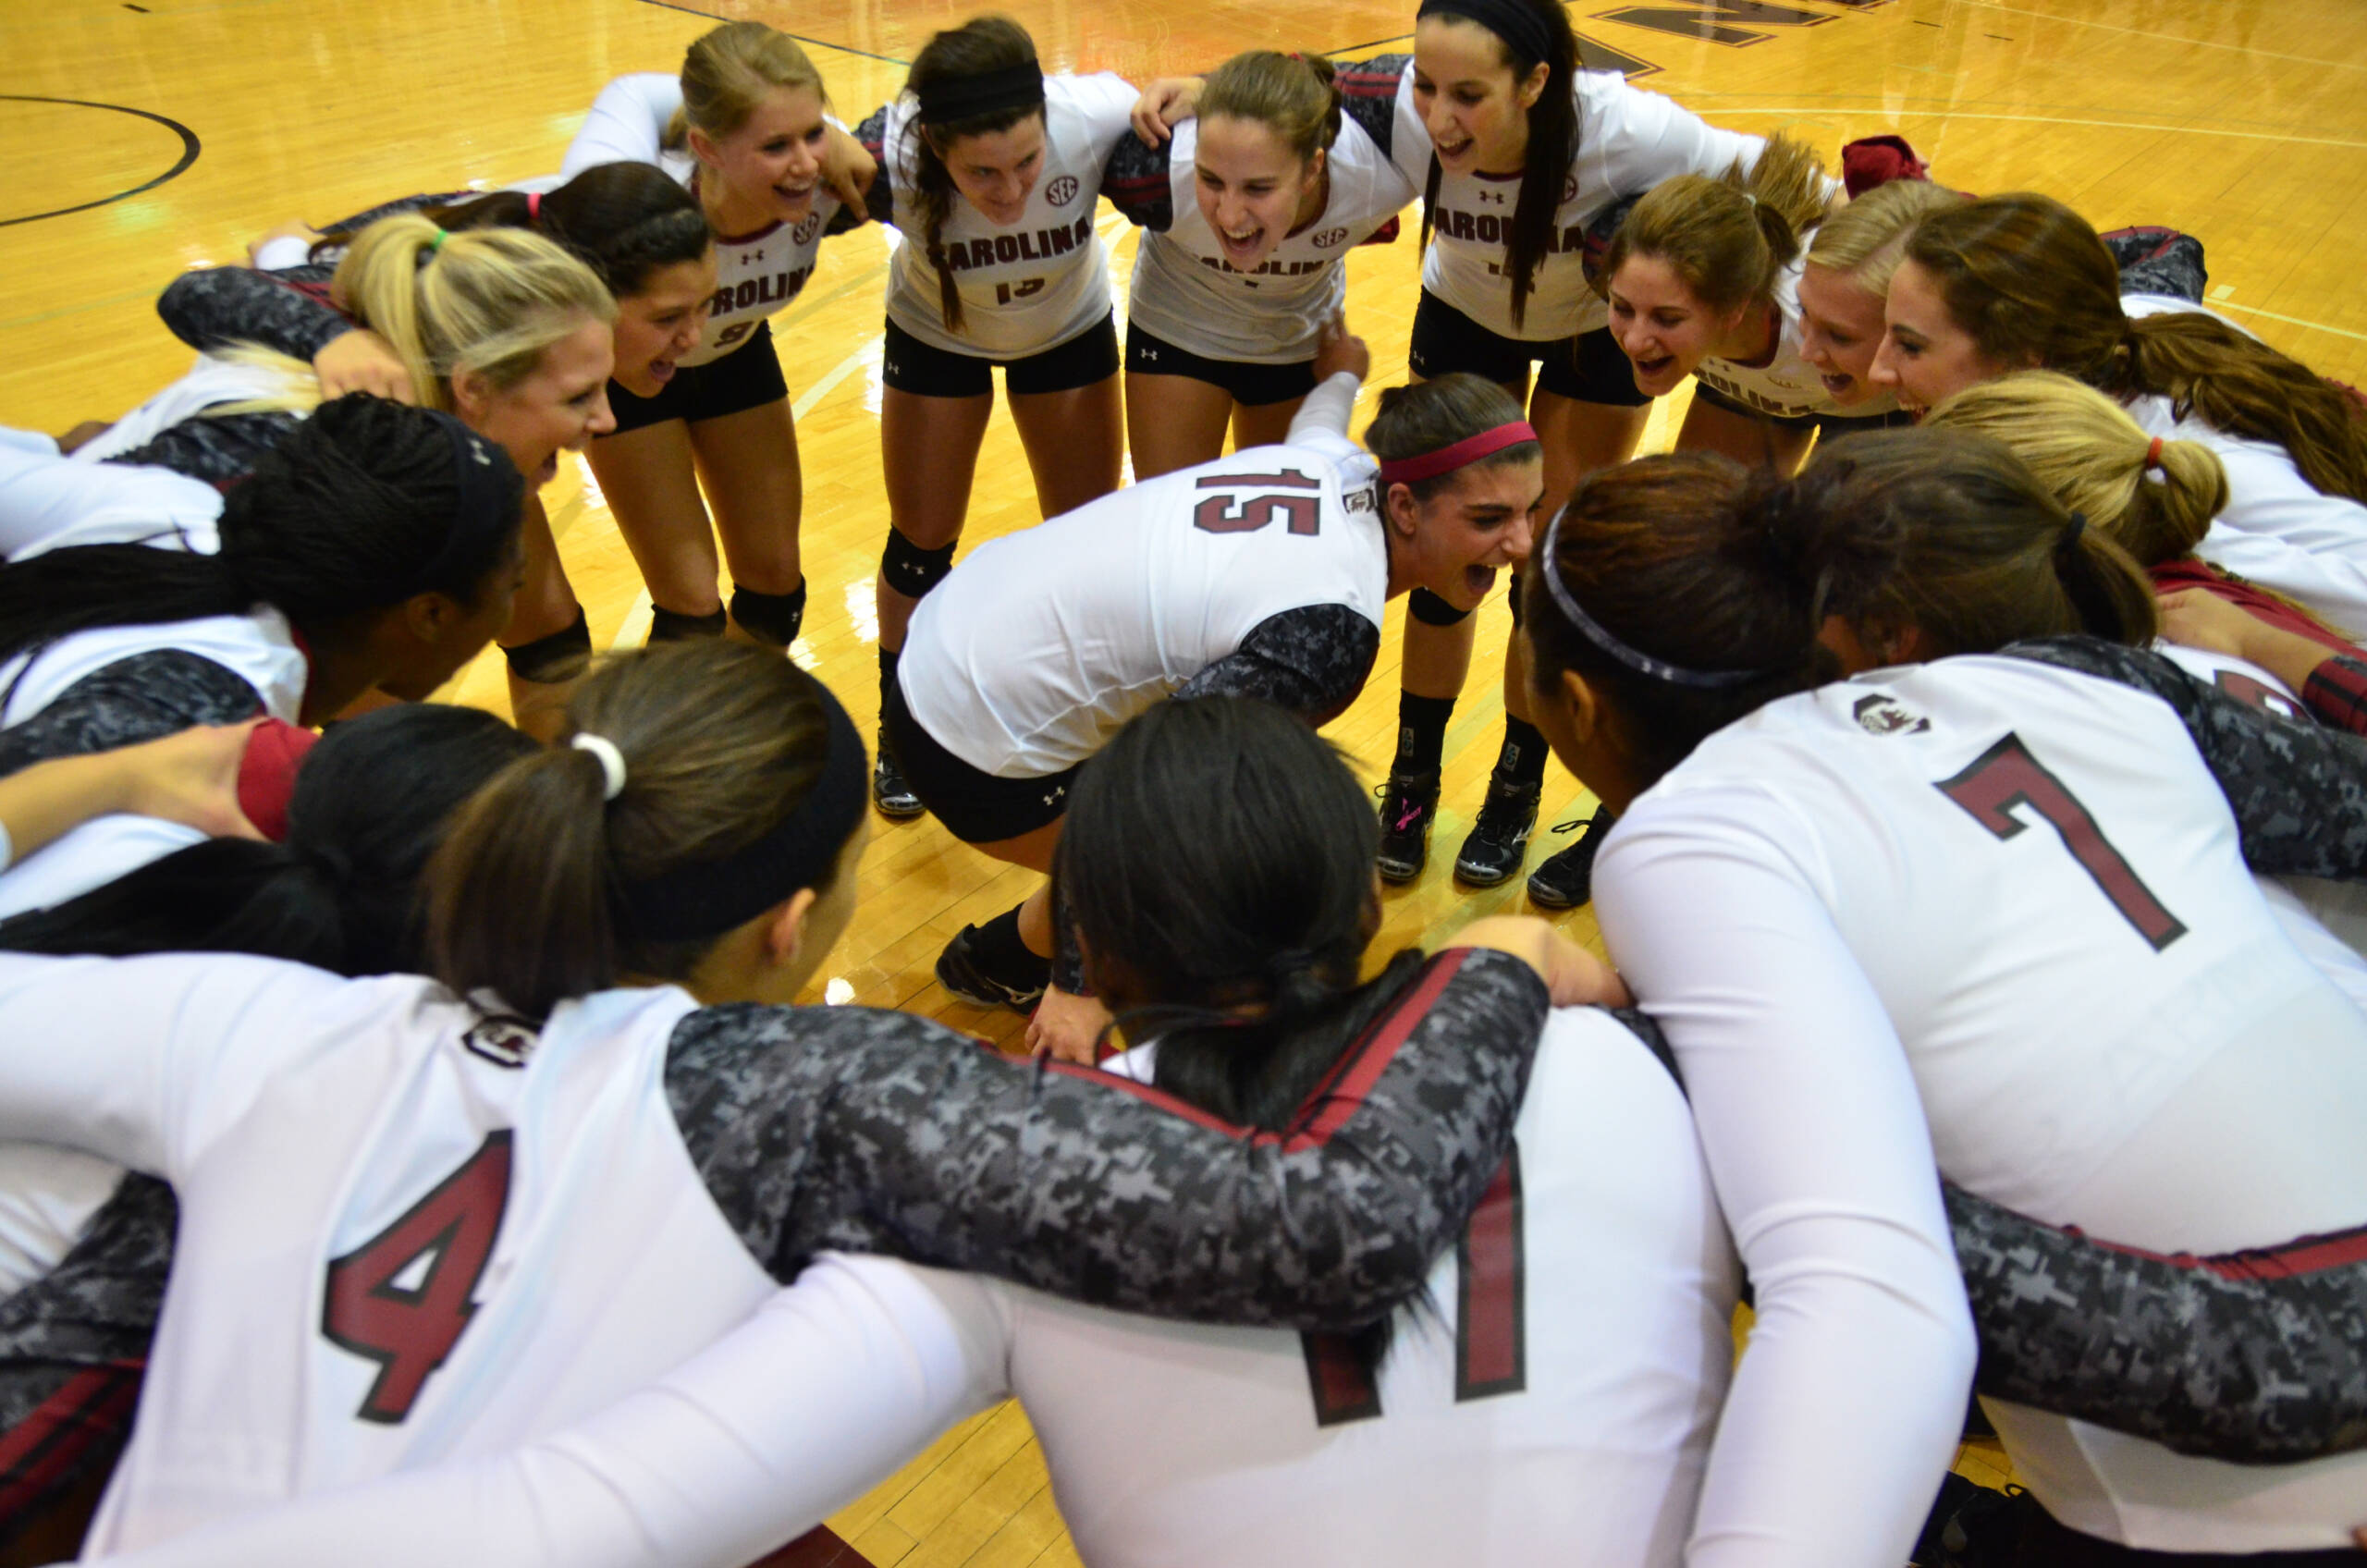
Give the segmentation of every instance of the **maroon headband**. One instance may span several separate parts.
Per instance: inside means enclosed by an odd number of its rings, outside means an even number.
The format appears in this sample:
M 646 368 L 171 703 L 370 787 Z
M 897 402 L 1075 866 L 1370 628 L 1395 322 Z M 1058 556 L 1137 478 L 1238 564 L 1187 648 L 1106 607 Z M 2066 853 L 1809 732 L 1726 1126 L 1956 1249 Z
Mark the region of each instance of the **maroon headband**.
M 1513 446 L 1539 441 L 1529 423 L 1518 421 L 1487 430 L 1439 449 L 1403 459 L 1385 460 L 1380 464 L 1379 476 L 1383 484 L 1417 483 L 1457 470 Z

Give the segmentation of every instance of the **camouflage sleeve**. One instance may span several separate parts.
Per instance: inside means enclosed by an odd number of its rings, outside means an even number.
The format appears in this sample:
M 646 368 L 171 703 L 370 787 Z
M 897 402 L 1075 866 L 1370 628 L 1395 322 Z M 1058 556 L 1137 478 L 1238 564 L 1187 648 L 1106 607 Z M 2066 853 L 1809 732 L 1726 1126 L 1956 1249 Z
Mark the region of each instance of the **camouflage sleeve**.
M 889 106 L 884 105 L 858 124 L 852 134 L 877 163 L 877 168 L 871 184 L 865 192 L 867 216 L 884 225 L 893 222 L 893 192 L 885 137 Z
M 132 1174 L 92 1219 L 86 1232 L 53 1270 L 0 1303 L 0 1542 L 42 1514 L 87 1477 L 104 1474 L 128 1435 L 169 1269 L 178 1218 L 171 1188 L 151 1178 Z
M 2301 694 L 2308 708 L 2321 722 L 2356 735 L 2367 735 L 2367 662 L 2349 655 L 2337 655 L 2320 664 L 2310 674 Z
M 2252 707 L 2190 675 L 2163 655 L 2087 636 L 2034 640 L 2013 644 L 2003 652 L 2118 682 L 2160 698 L 2177 713 L 2228 802 L 2238 827 L 2246 863 L 2257 873 L 2354 879 L 2367 876 L 2367 740 L 2311 723 L 2287 720 Z
M 0 731 L 0 778 L 41 761 L 106 751 L 171 734 L 197 726 L 234 723 L 258 716 L 264 706 L 261 696 L 243 678 L 213 661 L 179 650 L 155 650 L 125 657 L 77 681 L 31 717 Z
M 159 297 L 157 310 L 165 324 L 180 340 L 203 352 L 245 340 L 309 361 L 330 341 L 353 328 L 353 324 L 340 312 L 288 280 L 310 269 L 295 269 L 290 273 L 267 273 L 233 265 L 183 273 Z
M 290 411 L 266 410 L 218 415 L 203 412 L 166 428 L 145 444 L 104 460 L 129 465 L 162 467 L 220 487 L 250 475 L 262 456 L 280 445 L 300 418 Z
M 1338 63 L 1334 82 L 1341 95 L 1341 109 L 1374 141 L 1384 158 L 1392 156 L 1397 97 L 1408 55 L 1387 54 L 1361 61 Z
M 1134 225 L 1157 232 L 1166 232 L 1172 227 L 1174 208 L 1171 165 L 1172 141 L 1163 142 L 1157 148 L 1147 147 L 1138 137 L 1129 134 L 1120 138 L 1104 167 L 1100 190 L 1103 196 Z
M 1981 1346 L 1977 1385 L 1981 1392 L 2143 1438 L 2182 1453 L 2240 1464 L 2287 1464 L 2367 1447 L 2367 1230 L 2300 1242 L 2269 1254 L 2166 1257 L 2116 1247 L 2030 1220 L 1949 1186 L 1944 1195 Z
M 1439 954 L 1355 1044 L 1289 1130 L 1264 1133 L 1227 1125 L 1156 1090 L 1088 1069 L 1006 1059 L 914 1015 L 859 1009 L 716 1008 L 691 1014 L 675 1031 L 665 1072 L 671 1109 L 710 1194 L 758 1262 L 785 1281 L 820 1248 L 888 1253 L 921 1263 L 987 1272 L 1085 1302 L 1170 1317 L 1317 1329 L 1360 1327 L 1415 1296 L 1503 1160 L 1548 1006 L 1545 986 L 1521 961 L 1474 949 Z
M 2120 293 L 2177 297 L 2202 306 L 2208 281 L 2203 245 L 2195 237 L 2166 227 L 2135 227 L 2110 231 L 2100 236 L 2119 269 Z
M 1323 604 L 1283 611 L 1258 623 L 1234 653 L 1201 670 L 1174 693 L 1179 700 L 1219 694 L 1256 697 L 1277 704 L 1319 726 L 1343 711 L 1362 689 L 1379 653 L 1380 631 L 1368 618 L 1345 605 Z

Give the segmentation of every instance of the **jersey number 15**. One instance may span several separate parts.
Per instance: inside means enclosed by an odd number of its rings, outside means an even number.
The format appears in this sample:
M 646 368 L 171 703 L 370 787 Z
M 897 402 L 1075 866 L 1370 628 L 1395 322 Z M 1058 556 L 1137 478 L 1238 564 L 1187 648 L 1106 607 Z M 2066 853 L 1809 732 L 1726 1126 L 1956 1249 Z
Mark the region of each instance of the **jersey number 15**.
M 1213 495 L 1197 502 L 1193 514 L 1195 528 L 1215 533 L 1254 532 L 1267 527 L 1278 517 L 1285 521 L 1290 534 L 1315 536 L 1319 529 L 1321 479 L 1302 472 L 1288 470 L 1274 473 L 1212 475 L 1196 480 L 1196 488 L 1203 490 L 1260 490 L 1284 493 L 1264 493 L 1238 497 Z

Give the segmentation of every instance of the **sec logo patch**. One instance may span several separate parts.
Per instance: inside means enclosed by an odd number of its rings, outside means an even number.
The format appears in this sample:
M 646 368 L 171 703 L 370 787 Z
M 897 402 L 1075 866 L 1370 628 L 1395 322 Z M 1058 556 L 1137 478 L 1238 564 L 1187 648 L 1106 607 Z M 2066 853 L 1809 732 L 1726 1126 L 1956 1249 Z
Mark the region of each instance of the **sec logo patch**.
M 1562 196 L 1562 202 L 1566 203 L 1576 198 L 1578 189 L 1578 183 L 1575 174 L 1565 177 L 1564 188 Z
M 1312 238 L 1311 243 L 1318 250 L 1327 250 L 1336 247 L 1345 240 L 1348 231 L 1343 227 L 1335 227 L 1318 234 Z
M 792 230 L 792 242 L 802 247 L 812 242 L 819 231 L 822 221 L 819 214 L 810 214 Z
M 1063 176 L 1053 180 L 1046 189 L 1046 195 L 1049 202 L 1055 206 L 1066 205 L 1075 198 L 1080 189 L 1079 181 L 1073 177 Z

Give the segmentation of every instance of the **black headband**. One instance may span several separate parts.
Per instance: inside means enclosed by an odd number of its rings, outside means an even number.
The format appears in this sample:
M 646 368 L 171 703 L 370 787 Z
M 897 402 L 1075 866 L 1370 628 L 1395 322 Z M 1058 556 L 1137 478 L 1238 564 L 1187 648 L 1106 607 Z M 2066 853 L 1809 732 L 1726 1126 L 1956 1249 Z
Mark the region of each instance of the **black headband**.
M 1555 561 L 1559 528 L 1567 509 L 1554 518 L 1539 548 L 1531 557 L 1531 568 L 1543 575 L 1551 598 L 1569 622 L 1604 655 L 1637 673 L 1665 683 L 1702 690 L 1718 690 L 1737 686 L 1761 677 L 1766 671 L 1749 670 L 1699 671 L 1677 666 L 1634 649 L 1585 612 L 1563 580 Z
M 1417 19 L 1436 16 L 1465 18 L 1484 27 L 1512 47 L 1517 55 L 1532 61 L 1554 62 L 1557 53 L 1551 33 L 1538 14 L 1519 0 L 1424 0 L 1417 9 Z
M 837 858 L 861 821 L 868 801 L 868 763 L 863 741 L 843 707 L 819 680 L 811 683 L 827 714 L 827 741 L 820 776 L 807 793 L 779 824 L 754 841 L 716 860 L 682 864 L 649 879 L 616 888 L 612 900 L 621 930 L 644 940 L 672 941 L 717 936 L 741 925 L 801 889 L 827 887 Z
M 446 541 L 434 557 L 415 576 L 407 595 L 436 588 L 458 559 L 484 558 L 490 547 L 518 532 L 522 520 L 520 508 L 506 500 L 503 473 L 516 472 L 506 453 L 469 429 L 459 418 L 438 410 L 425 410 L 444 429 L 451 447 L 457 498 Z
M 1038 61 L 1032 57 L 1017 65 L 952 78 L 914 89 L 919 101 L 918 120 L 924 126 L 942 125 L 1006 110 L 1041 106 L 1045 101 L 1044 80 Z

